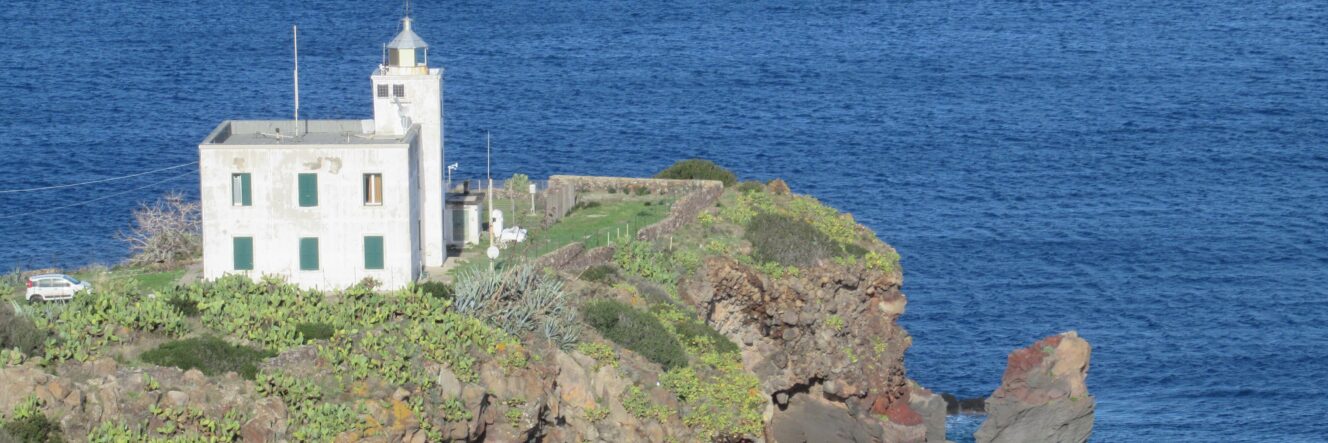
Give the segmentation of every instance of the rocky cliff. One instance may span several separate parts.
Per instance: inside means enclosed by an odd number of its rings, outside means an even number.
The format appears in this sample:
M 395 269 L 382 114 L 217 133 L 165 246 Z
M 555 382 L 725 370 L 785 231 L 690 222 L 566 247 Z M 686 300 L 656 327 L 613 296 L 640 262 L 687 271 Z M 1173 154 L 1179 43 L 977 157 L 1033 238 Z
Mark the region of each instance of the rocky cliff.
M 907 380 L 902 357 L 913 340 L 895 321 L 904 311 L 906 299 L 900 290 L 900 274 L 868 270 L 864 267 L 824 264 L 795 276 L 774 279 L 732 259 L 717 257 L 705 261 L 702 271 L 681 287 L 681 295 L 697 309 L 709 324 L 741 345 L 743 365 L 760 378 L 762 389 L 772 400 L 767 438 L 780 442 L 807 441 L 883 441 L 914 442 L 943 440 L 944 403 L 926 406 L 926 419 L 913 406 L 926 403 L 933 396 Z M 911 403 L 913 392 L 919 392 L 920 403 Z

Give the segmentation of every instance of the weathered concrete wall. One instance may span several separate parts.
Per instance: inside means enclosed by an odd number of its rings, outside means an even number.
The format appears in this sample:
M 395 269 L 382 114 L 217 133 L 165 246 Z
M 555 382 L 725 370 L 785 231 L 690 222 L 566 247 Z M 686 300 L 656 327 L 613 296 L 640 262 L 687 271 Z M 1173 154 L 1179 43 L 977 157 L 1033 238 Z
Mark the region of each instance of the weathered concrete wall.
M 258 278 L 265 274 L 280 275 L 305 288 L 341 289 L 372 276 L 389 289 L 404 287 L 416 278 L 420 269 L 419 210 L 418 156 L 409 144 L 387 144 L 259 146 L 200 146 L 200 173 L 204 252 L 204 279 L 214 279 L 233 272 Z M 364 270 L 363 237 L 373 235 L 384 236 L 384 270 Z M 233 241 L 234 237 L 253 237 L 253 271 L 233 270 Z M 298 173 L 318 174 L 318 205 L 312 208 L 298 206 Z M 299 238 L 312 236 L 319 239 L 319 270 L 305 271 L 299 269 Z M 231 173 L 251 173 L 252 206 L 232 206 Z M 364 205 L 362 183 L 364 173 L 382 173 L 384 204 L 377 206 Z

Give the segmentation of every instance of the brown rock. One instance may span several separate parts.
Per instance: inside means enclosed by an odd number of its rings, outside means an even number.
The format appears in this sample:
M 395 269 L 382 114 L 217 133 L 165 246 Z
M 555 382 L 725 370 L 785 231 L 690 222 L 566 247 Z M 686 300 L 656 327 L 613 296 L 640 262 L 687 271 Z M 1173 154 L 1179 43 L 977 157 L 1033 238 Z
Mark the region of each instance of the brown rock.
M 1043 339 L 1026 348 L 1016 350 L 1009 355 L 1006 369 L 1001 384 L 985 403 L 988 418 L 974 436 L 979 443 L 996 443 L 1034 441 L 1079 443 L 1087 441 L 1091 434 L 1095 401 L 1088 393 L 1085 383 L 1091 351 L 1087 342 L 1071 331 Z

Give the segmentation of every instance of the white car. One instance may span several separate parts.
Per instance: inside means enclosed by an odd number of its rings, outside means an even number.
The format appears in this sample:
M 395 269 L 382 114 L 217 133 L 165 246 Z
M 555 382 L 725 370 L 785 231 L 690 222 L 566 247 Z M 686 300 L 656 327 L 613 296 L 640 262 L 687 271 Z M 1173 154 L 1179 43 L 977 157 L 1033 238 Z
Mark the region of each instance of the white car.
M 85 290 L 91 293 L 92 287 L 89 283 L 77 279 L 71 276 L 62 274 L 44 274 L 28 277 L 26 295 L 27 300 L 34 302 L 38 301 L 71 300 L 77 292 Z

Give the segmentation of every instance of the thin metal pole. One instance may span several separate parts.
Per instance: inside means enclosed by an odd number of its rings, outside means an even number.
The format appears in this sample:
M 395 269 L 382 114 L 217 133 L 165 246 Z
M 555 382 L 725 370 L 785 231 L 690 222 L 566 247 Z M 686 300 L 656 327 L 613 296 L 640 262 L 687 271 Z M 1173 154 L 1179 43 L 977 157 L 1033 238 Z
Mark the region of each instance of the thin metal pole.
M 299 107 L 300 109 L 299 98 L 299 74 L 298 51 L 298 26 L 293 24 L 292 29 L 294 41 L 294 114 L 295 130 L 294 132 L 296 137 L 300 137 L 300 129 L 299 124 L 300 118 Z

